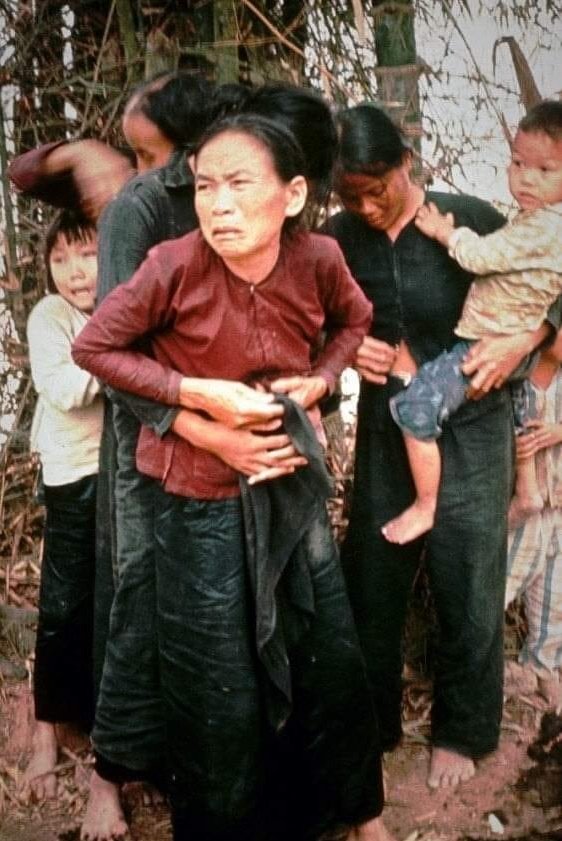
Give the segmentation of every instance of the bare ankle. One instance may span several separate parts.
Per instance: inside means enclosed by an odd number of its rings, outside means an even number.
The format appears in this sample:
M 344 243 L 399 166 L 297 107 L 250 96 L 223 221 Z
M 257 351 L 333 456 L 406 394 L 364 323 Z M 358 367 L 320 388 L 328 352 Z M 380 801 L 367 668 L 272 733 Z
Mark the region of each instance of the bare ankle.
M 391 543 L 403 544 L 413 541 L 431 529 L 434 525 L 436 506 L 436 498 L 432 496 L 424 496 L 416 499 L 414 503 L 397 517 L 385 524 L 381 530 L 385 538 Z
M 58 747 L 55 725 L 49 722 L 37 721 L 35 727 L 32 742 L 32 753 L 23 776 L 22 787 L 24 797 L 34 799 L 38 801 L 54 798 L 56 794 L 57 781 L 55 771 L 57 763 Z

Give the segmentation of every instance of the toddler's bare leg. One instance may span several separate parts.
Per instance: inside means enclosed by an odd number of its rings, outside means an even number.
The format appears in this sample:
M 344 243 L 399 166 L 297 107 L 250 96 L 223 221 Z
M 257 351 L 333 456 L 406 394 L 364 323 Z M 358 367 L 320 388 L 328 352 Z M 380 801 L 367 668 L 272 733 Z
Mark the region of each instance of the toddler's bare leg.
M 516 465 L 516 473 L 515 492 L 510 504 L 508 519 L 509 528 L 512 529 L 520 525 L 522 521 L 542 510 L 544 503 L 539 488 L 537 479 L 535 457 L 524 459 L 518 459 Z
M 389 542 L 401 544 L 409 542 L 432 528 L 434 519 L 441 469 L 441 463 L 438 445 L 434 442 L 422 442 L 405 434 L 404 439 L 416 491 L 416 501 L 400 515 L 382 526 L 382 533 Z M 417 371 L 417 366 L 405 342 L 401 341 L 397 349 L 397 354 L 393 367 L 393 373 L 398 377 L 413 376 Z
M 416 498 L 413 504 L 397 517 L 385 524 L 382 528 L 382 533 L 389 542 L 403 544 L 411 541 L 433 528 L 441 471 L 441 461 L 439 449 L 436 441 L 420 441 L 405 434 L 404 439 L 416 492 Z

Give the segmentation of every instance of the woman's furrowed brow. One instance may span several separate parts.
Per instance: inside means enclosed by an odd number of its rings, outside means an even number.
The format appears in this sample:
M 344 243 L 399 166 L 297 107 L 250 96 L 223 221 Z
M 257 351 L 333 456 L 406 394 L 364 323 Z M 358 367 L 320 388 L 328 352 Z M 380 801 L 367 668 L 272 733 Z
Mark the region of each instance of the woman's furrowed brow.
M 218 175 L 220 176 L 210 175 L 203 172 L 198 172 L 195 178 L 199 181 L 213 182 L 219 180 L 230 180 L 241 176 L 248 177 L 252 175 L 250 170 L 244 168 L 241 168 Z

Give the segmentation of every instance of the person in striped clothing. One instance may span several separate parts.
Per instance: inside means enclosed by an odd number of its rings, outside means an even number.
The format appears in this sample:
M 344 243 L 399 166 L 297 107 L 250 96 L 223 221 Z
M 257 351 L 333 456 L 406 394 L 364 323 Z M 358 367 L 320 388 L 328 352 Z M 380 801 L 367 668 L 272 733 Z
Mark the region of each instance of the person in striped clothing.
M 506 595 L 506 607 L 518 596 L 523 600 L 528 628 L 528 633 L 519 656 L 519 662 L 537 674 L 539 691 L 545 698 L 551 708 L 559 708 L 562 702 L 560 678 L 562 667 L 562 367 L 562 329 L 552 345 L 542 351 L 539 361 L 530 378 L 532 393 L 536 406 L 536 419 L 528 422 L 528 433 L 517 438 L 517 461 L 534 458 L 539 488 L 543 505 L 541 509 L 527 518 L 509 533 L 508 572 Z

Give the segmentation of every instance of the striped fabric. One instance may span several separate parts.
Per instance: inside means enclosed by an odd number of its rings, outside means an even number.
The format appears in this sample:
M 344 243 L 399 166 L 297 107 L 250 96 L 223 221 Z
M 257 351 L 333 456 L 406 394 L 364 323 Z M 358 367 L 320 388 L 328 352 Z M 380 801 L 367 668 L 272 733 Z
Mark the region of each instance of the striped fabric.
M 562 667 L 562 444 L 541 451 L 536 455 L 539 485 L 545 504 L 543 511 L 529 518 L 509 535 L 506 605 L 519 595 L 523 598 L 529 630 L 520 657 L 520 662 L 529 664 L 540 673 Z M 560 370 L 546 390 L 531 385 L 536 394 L 537 416 L 546 423 L 562 423 L 562 374 Z

